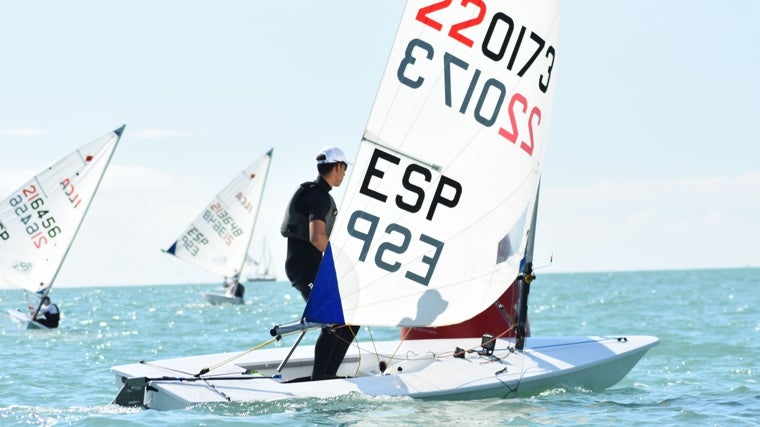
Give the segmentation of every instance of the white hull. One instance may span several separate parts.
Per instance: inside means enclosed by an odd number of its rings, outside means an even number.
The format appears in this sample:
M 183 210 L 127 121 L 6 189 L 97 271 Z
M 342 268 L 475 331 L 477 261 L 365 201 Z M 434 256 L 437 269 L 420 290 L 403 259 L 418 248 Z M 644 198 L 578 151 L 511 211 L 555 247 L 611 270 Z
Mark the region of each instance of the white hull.
M 479 354 L 481 340 L 472 338 L 437 340 L 421 340 L 363 343 L 361 354 L 355 346 L 351 347 L 338 373 L 343 378 L 313 382 L 286 382 L 309 376 L 312 370 L 313 346 L 303 346 L 296 349 L 278 378 L 276 369 L 291 349 L 283 348 L 252 351 L 224 364 L 198 379 L 194 376 L 203 369 L 231 359 L 239 353 L 212 354 L 117 366 L 111 369 L 120 387 L 125 384 L 114 403 L 162 410 L 177 409 L 204 403 L 219 402 L 254 402 L 293 398 L 327 398 L 353 393 L 375 396 L 405 396 L 422 399 L 471 399 L 531 396 L 548 389 L 563 388 L 597 391 L 608 388 L 620 381 L 649 349 L 658 343 L 658 338 L 647 336 L 635 336 L 626 338 L 602 337 L 528 338 L 526 348 L 523 352 L 514 350 L 512 340 L 499 339 L 492 355 Z M 456 347 L 476 350 L 465 354 L 465 359 L 452 357 Z M 384 375 L 379 373 L 378 360 L 386 361 L 389 367 Z
M 31 320 L 29 314 L 16 310 L 8 310 L 9 315 L 14 322 L 21 327 L 27 329 L 51 329 L 35 321 Z
M 214 293 L 203 293 L 202 295 L 205 300 L 211 304 L 215 305 L 228 304 L 244 304 L 244 297 L 239 297 L 231 296 L 226 294 Z
M 244 280 L 247 282 L 253 282 L 272 281 L 276 281 L 278 277 L 274 276 L 270 276 L 266 275 L 268 276 L 254 276 L 248 277 Z

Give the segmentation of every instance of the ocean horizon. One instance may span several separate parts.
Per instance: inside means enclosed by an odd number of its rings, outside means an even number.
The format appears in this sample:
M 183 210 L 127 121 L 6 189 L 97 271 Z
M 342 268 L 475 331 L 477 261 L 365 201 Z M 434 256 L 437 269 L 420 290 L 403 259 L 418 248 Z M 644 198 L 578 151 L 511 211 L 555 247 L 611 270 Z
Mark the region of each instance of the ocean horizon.
M 199 354 L 246 350 L 269 339 L 271 325 L 297 320 L 303 309 L 303 302 L 287 281 L 247 283 L 245 306 L 211 306 L 199 294 L 221 289 L 221 283 L 198 284 L 83 286 L 56 286 L 50 294 L 64 313 L 59 329 L 47 331 L 19 329 L 6 314 L 8 310 L 24 309 L 28 305 L 22 290 L 0 289 L 0 345 L 4 367 L 0 374 L 0 425 L 79 426 L 217 425 L 327 425 L 358 426 L 383 424 L 416 426 L 431 425 L 607 426 L 612 425 L 758 425 L 756 408 L 760 407 L 760 344 L 760 291 L 760 267 L 743 268 L 579 273 L 543 273 L 540 269 L 528 300 L 532 336 L 609 335 L 655 335 L 660 341 L 620 383 L 603 392 L 557 389 L 530 398 L 432 402 L 401 398 L 381 398 L 354 395 L 331 399 L 296 399 L 254 404 L 211 404 L 168 412 L 121 407 L 110 404 L 120 387 L 109 370 L 114 365 Z M 374 340 L 398 339 L 396 328 L 371 328 Z M 364 327 L 358 339 L 369 344 L 370 336 Z M 304 344 L 313 344 L 317 332 L 306 334 Z M 288 339 L 273 346 L 290 346 Z

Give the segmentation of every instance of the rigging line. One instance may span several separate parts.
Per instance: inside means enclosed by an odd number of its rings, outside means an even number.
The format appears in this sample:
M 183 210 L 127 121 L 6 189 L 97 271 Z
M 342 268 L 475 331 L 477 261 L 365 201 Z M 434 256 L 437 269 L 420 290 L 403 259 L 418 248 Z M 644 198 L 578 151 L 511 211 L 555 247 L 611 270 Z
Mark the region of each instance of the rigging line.
M 379 367 L 380 362 L 381 362 L 379 353 L 377 349 L 376 344 L 372 330 L 372 328 L 368 326 L 367 329 L 370 336 L 370 341 L 373 347 L 374 353 L 376 357 Z
M 202 381 L 215 392 L 219 394 L 229 402 L 230 400 L 231 402 L 231 398 L 223 392 L 221 390 L 217 389 L 215 385 L 210 383 L 204 379 L 201 378 Z
M 603 341 L 618 340 L 618 337 L 605 337 L 597 340 L 591 339 L 583 341 L 576 341 L 558 344 L 547 345 L 543 346 L 531 347 L 531 349 L 541 349 L 559 347 L 569 346 L 574 345 L 592 343 L 598 343 Z
M 354 378 L 358 376 L 361 363 L 362 354 L 360 350 L 361 350 L 357 339 L 356 334 L 360 329 L 360 327 L 358 328 L 356 332 L 355 332 L 353 327 L 348 328 L 351 333 L 353 337 L 352 341 L 358 351 L 359 358 L 356 369 L 354 374 Z M 345 325 L 343 326 L 347 326 L 349 325 Z
M 187 375 L 193 375 L 192 373 L 175 369 L 154 364 L 150 362 L 140 361 L 139 364 L 141 364 L 159 368 Z
M 265 342 L 253 347 L 223 361 L 209 367 L 201 369 L 198 373 L 193 376 L 199 378 L 204 375 L 213 370 L 221 366 L 231 362 L 243 356 L 277 341 L 277 336 Z
M 520 367 L 520 374 L 514 387 L 514 388 L 510 386 L 507 382 L 500 379 L 497 373 L 496 379 L 502 383 L 509 391 L 504 394 L 503 398 L 506 398 L 513 394 L 513 397 L 517 395 L 518 390 L 525 373 L 525 369 L 521 369 L 525 366 L 525 360 L 526 356 L 524 351 L 521 351 L 522 355 L 522 360 L 520 364 L 521 368 Z M 505 367 L 505 372 L 507 372 L 506 369 Z
M 395 358 L 396 355 L 400 349 L 401 345 L 403 345 L 406 341 L 413 328 L 407 328 L 406 332 L 399 342 L 398 346 L 396 348 L 392 354 L 388 362 L 392 363 Z M 386 370 L 384 371 L 390 372 L 389 366 L 387 364 L 386 366 Z

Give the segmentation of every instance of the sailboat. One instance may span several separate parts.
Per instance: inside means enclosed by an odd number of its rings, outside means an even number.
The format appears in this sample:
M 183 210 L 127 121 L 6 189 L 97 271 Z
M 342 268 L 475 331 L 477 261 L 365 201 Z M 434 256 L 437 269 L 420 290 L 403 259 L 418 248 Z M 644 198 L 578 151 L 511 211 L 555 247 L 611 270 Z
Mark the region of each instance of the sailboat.
M 260 255 L 256 258 L 249 255 L 247 258 L 246 265 L 243 271 L 244 271 L 245 282 L 275 281 L 277 277 L 272 264 L 272 257 L 268 246 L 264 239 Z
M 73 152 L 33 177 L 0 203 L 0 284 L 4 287 L 16 287 L 24 289 L 31 311 L 9 310 L 10 317 L 22 327 L 30 329 L 49 329 L 35 320 L 42 307 L 42 300 L 50 291 L 85 217 L 124 130 L 123 126 Z
M 355 393 L 372 396 L 402 396 L 421 399 L 471 399 L 531 396 L 551 388 L 602 390 L 618 383 L 659 339 L 651 336 L 600 335 L 569 337 L 532 337 L 527 332 L 528 289 L 535 276 L 532 265 L 540 180 L 559 63 L 560 0 L 492 0 L 452 1 L 408 0 L 358 152 L 333 231 L 301 321 L 272 328 L 272 341 L 295 334 L 292 348 L 252 349 L 231 353 L 200 355 L 111 367 L 121 387 L 114 403 L 156 409 L 176 409 L 209 402 L 252 402 L 294 398 L 328 398 Z M 400 340 L 375 342 L 363 331 L 353 342 L 335 378 L 318 381 L 301 381 L 312 373 L 314 346 L 299 345 L 305 333 L 313 327 L 346 325 L 404 327 Z M 408 329 L 457 328 L 467 320 L 495 310 L 499 321 L 480 324 L 478 336 L 464 330 L 447 338 L 409 339 Z M 496 303 L 511 287 L 520 290 L 517 308 Z
M 244 304 L 244 296 L 234 291 L 242 286 L 239 282 L 240 275 L 246 260 L 264 190 L 273 151 L 269 151 L 239 173 L 209 202 L 195 219 L 165 252 L 208 271 L 223 276 L 226 292 L 208 292 L 202 294 L 204 299 L 212 304 Z

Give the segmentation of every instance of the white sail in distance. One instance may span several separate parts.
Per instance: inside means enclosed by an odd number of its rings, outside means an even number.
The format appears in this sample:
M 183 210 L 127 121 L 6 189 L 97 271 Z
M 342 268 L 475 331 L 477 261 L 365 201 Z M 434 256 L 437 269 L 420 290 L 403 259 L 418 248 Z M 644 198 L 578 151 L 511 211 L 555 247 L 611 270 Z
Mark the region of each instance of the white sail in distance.
M 259 209 L 272 157 L 272 149 L 267 153 L 236 175 L 232 181 L 220 192 L 213 199 L 200 213 L 166 252 L 208 271 L 228 278 L 239 274 L 245 262 Z
M 86 214 L 123 132 L 124 126 L 80 148 L 36 175 L 0 202 L 0 283 L 5 286 L 21 287 L 31 292 L 44 291 L 52 285 Z
M 467 320 L 493 303 L 517 277 L 524 256 L 532 205 L 536 193 L 551 116 L 557 71 L 560 10 L 560 1 L 476 0 L 462 2 L 410 0 L 407 4 L 356 159 L 327 251 L 304 316 L 308 321 L 387 326 L 443 326 Z

